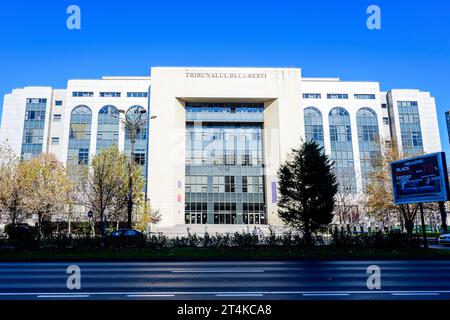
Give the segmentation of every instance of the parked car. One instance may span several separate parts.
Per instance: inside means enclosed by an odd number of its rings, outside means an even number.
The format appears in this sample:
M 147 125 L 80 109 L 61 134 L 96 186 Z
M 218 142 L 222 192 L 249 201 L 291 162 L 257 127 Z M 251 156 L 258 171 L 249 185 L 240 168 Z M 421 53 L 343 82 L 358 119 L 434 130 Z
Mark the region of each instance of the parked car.
M 121 229 L 114 231 L 107 237 L 105 245 L 122 248 L 135 247 L 141 247 L 145 245 L 146 241 L 146 236 L 139 231 L 132 229 Z
M 31 247 L 36 244 L 37 234 L 37 228 L 24 223 L 19 223 L 15 224 L 10 224 L 5 226 L 5 232 L 8 236 L 9 241 L 15 244 L 16 248 L 20 248 Z
M 446 245 L 450 245 L 450 233 L 445 233 L 447 234 L 441 234 L 438 239 L 438 243 L 441 244 Z
M 113 231 L 110 236 L 112 238 L 131 238 L 136 239 L 141 238 L 145 238 L 145 235 L 139 231 L 138 230 L 130 229 L 118 229 L 120 230 Z

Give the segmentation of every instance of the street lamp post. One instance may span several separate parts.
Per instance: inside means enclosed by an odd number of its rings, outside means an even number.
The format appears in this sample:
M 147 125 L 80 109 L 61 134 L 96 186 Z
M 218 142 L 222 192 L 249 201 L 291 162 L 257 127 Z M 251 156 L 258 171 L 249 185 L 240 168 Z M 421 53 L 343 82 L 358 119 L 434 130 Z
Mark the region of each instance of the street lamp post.
M 146 124 L 147 120 L 143 115 L 147 114 L 145 109 L 136 109 L 130 114 L 122 110 L 118 111 L 125 116 L 120 119 L 125 130 L 129 131 L 129 136 L 131 147 L 130 157 L 128 165 L 129 169 L 129 185 L 127 207 L 127 228 L 131 230 L 132 224 L 133 196 L 133 176 L 135 160 L 135 149 L 136 137 L 142 127 Z

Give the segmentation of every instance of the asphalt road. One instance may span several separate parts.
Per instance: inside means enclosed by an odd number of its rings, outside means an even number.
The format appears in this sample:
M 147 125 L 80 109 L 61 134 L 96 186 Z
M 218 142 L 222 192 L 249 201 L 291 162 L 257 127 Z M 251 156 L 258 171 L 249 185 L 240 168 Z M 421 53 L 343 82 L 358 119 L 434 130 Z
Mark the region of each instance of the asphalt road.
M 349 300 L 362 299 L 366 300 L 381 299 L 433 299 L 450 300 L 450 260 L 401 260 L 397 261 L 379 260 L 270 261 L 191 261 L 176 262 L 172 261 L 160 262 L 91 262 L 69 263 L 58 262 L 52 263 L 0 263 L 0 300 L 21 300 L 114 299 L 174 299 L 187 300 L 230 299 L 278 299 Z M 381 289 L 369 290 L 367 286 L 368 273 L 367 268 L 372 265 L 380 266 L 381 273 Z M 81 273 L 80 281 L 81 289 L 68 290 L 67 285 L 68 275 L 67 268 L 71 265 L 79 266 Z

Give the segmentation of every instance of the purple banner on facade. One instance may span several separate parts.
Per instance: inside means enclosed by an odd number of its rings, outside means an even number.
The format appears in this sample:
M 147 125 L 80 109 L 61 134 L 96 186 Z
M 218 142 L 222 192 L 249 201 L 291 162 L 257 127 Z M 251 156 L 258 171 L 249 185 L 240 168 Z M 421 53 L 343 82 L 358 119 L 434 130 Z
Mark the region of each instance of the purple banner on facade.
M 277 201 L 277 186 L 276 182 L 272 182 L 271 187 L 272 185 L 272 203 L 276 203 Z
M 182 182 L 180 181 L 178 181 L 178 188 L 181 188 Z

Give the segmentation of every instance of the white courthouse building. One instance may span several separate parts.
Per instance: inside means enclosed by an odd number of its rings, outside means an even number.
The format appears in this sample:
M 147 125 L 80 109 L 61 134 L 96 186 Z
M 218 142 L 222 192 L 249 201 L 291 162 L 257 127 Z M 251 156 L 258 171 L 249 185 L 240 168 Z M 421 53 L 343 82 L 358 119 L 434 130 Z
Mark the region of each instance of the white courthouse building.
M 371 158 L 380 153 L 380 142 L 395 140 L 406 155 L 442 151 L 435 102 L 429 91 L 395 89 L 381 92 L 379 82 L 357 81 L 342 81 L 337 78 L 304 78 L 298 68 L 207 68 L 157 67 L 151 69 L 151 77 L 105 77 L 99 80 L 69 80 L 66 89 L 55 89 L 48 87 L 27 87 L 15 90 L 5 96 L 0 134 L 0 143 L 7 142 L 22 159 L 28 159 L 42 152 L 54 153 L 63 163 L 72 162 L 87 163 L 96 152 L 113 144 L 130 154 L 130 142 L 116 116 L 119 110 L 130 112 L 146 109 L 146 118 L 154 117 L 140 133 L 136 143 L 136 160 L 141 166 L 147 182 L 146 191 L 153 208 L 160 211 L 162 219 L 158 227 L 162 230 L 177 227 L 206 228 L 212 230 L 219 225 L 223 228 L 239 228 L 256 225 L 281 225 L 277 212 L 277 170 L 292 148 L 298 148 L 302 140 L 314 140 L 321 144 L 336 163 L 336 174 L 356 196 L 363 191 L 364 182 L 371 169 Z

